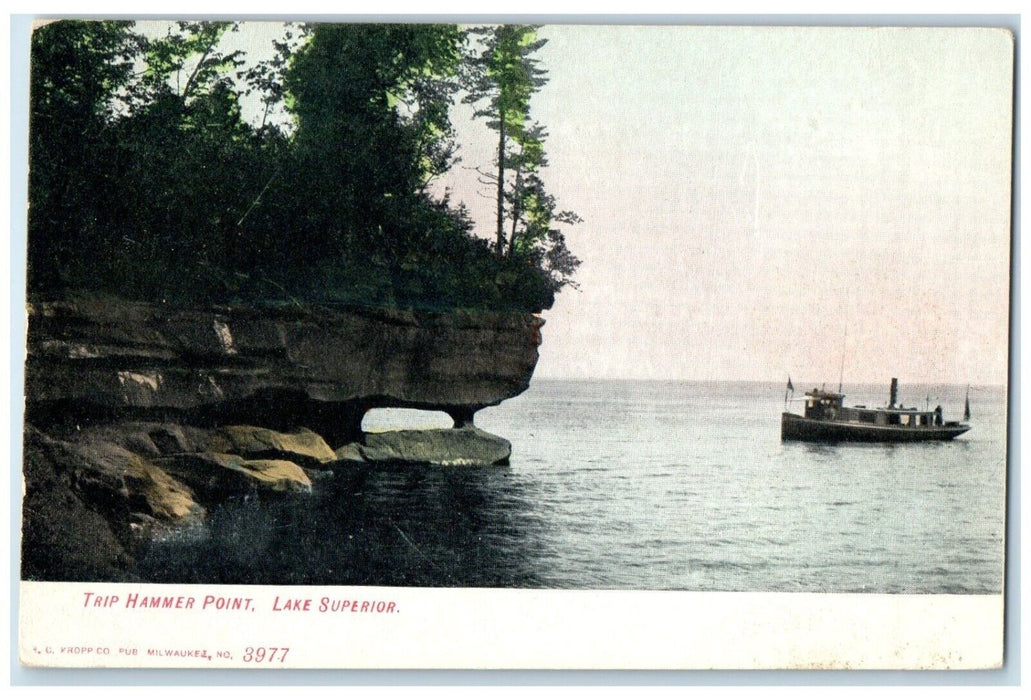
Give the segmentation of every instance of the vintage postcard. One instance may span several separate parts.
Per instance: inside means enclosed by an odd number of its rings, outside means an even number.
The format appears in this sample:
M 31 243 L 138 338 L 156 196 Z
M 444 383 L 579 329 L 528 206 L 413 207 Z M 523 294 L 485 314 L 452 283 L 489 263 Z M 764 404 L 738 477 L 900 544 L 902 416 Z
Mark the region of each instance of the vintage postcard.
M 1002 665 L 1006 566 L 1014 36 L 1005 28 L 500 24 L 58 20 L 31 27 L 26 243 L 26 347 L 18 607 L 20 663 L 33 667 L 370 669 L 994 669 Z

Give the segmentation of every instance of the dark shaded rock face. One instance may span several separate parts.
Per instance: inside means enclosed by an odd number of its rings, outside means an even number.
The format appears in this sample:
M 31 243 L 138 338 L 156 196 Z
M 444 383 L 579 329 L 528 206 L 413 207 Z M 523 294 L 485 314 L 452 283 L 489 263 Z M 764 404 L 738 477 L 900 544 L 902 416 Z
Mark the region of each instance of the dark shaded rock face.
M 22 574 L 29 578 L 72 580 L 131 580 L 132 552 L 152 535 L 166 530 L 199 524 L 207 513 L 196 501 L 192 490 L 139 455 L 114 442 L 85 435 L 81 441 L 73 442 L 53 439 L 31 426 L 26 426 L 24 443 L 24 484 L 22 542 Z M 137 430 L 125 430 L 128 442 L 135 439 Z
M 542 320 L 533 315 L 490 312 L 431 313 L 396 310 L 350 310 L 326 308 L 218 308 L 191 310 L 106 298 L 84 298 L 31 305 L 28 314 L 28 353 L 26 369 L 27 413 L 36 422 L 81 415 L 153 418 L 181 417 L 192 423 L 249 423 L 281 429 L 305 425 L 336 444 L 359 438 L 361 417 L 372 407 L 404 407 L 446 411 L 459 426 L 470 421 L 475 412 L 526 390 L 538 358 Z
M 205 310 L 172 309 L 160 305 L 87 297 L 30 306 L 26 371 L 26 408 L 22 556 L 23 578 L 57 580 L 133 580 L 135 561 L 154 537 L 203 526 L 208 513 L 228 498 L 308 498 L 317 480 L 340 466 L 396 464 L 450 467 L 508 464 L 510 443 L 472 426 L 474 412 L 525 391 L 535 367 L 542 321 L 533 315 L 461 312 L 437 314 L 379 310 L 214 308 Z M 455 420 L 456 429 L 363 434 L 360 423 L 366 410 L 378 407 L 407 407 L 447 411 Z

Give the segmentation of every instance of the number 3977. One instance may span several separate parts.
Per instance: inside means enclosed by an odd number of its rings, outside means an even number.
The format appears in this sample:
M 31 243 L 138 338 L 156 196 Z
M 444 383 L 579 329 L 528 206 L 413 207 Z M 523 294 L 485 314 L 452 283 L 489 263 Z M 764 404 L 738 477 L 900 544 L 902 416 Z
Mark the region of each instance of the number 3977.
M 242 660 L 249 663 L 280 663 L 284 662 L 290 649 L 289 647 L 255 647 L 249 646 L 245 648 Z

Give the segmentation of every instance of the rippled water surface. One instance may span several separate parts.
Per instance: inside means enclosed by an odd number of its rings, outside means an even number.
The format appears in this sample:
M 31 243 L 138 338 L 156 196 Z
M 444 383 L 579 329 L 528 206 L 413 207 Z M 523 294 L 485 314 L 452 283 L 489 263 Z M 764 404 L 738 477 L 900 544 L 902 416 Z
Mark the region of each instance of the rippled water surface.
M 212 512 L 206 530 L 156 545 L 142 564 L 144 576 L 153 581 L 271 584 L 316 584 L 843 592 L 992 593 L 1003 590 L 1005 515 L 1005 391 L 1000 388 L 971 388 L 973 430 L 952 442 L 899 445 L 817 445 L 779 440 L 779 415 L 783 407 L 783 386 L 757 383 L 669 383 L 536 380 L 526 394 L 477 414 L 477 425 L 514 443 L 510 466 L 484 469 L 438 468 L 351 468 L 316 480 L 314 496 L 273 502 L 237 500 Z M 944 406 L 947 420 L 960 417 L 965 387 L 903 387 L 904 403 L 923 407 L 925 395 Z M 884 405 L 886 387 L 845 387 L 848 404 Z

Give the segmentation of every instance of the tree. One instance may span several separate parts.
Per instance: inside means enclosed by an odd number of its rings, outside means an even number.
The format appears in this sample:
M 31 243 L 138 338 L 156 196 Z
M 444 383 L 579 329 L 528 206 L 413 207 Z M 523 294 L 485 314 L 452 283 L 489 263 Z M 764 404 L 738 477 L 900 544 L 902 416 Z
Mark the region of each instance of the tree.
M 145 66 L 141 86 L 148 102 L 157 102 L 163 97 L 174 97 L 185 110 L 191 101 L 214 89 L 233 90 L 233 80 L 232 69 L 239 68 L 243 63 L 241 50 L 225 54 L 219 48 L 225 32 L 237 31 L 238 25 L 232 22 L 192 22 L 180 21 L 161 38 L 149 40 L 146 44 Z
M 449 111 L 461 56 L 462 32 L 454 25 L 315 24 L 307 44 L 296 55 L 285 79 L 297 120 L 295 167 L 290 185 L 305 198 L 288 204 L 300 212 L 294 233 L 310 254 L 336 259 L 361 260 L 364 270 L 381 269 L 389 276 L 390 292 L 396 292 L 411 276 L 406 270 L 428 232 L 418 225 L 430 203 L 426 183 L 449 166 L 453 149 Z
M 160 35 L 130 22 L 54 22 L 35 31 L 32 42 L 32 106 L 30 132 L 29 292 L 45 297 L 71 290 L 96 290 L 136 299 L 180 302 L 300 300 L 442 308 L 469 307 L 536 311 L 550 306 L 563 280 L 554 271 L 575 269 L 575 260 L 556 257 L 554 221 L 563 220 L 537 177 L 543 161 L 543 129 L 512 115 L 505 143 L 506 166 L 519 185 L 502 193 L 512 222 L 511 235 L 497 250 L 477 235 L 464 208 L 432 194 L 428 184 L 456 161 L 450 112 L 458 91 L 467 33 L 452 25 L 311 25 L 300 29 L 301 46 L 287 33 L 274 42 L 273 58 L 247 66 L 239 52 L 226 51 L 222 40 L 236 24 L 176 22 Z M 241 98 L 253 93 L 265 107 L 252 124 L 244 117 Z M 284 112 L 295 121 L 284 127 Z
M 545 72 L 539 68 L 532 54 L 547 42 L 536 38 L 536 26 L 501 25 L 494 27 L 471 28 L 470 34 L 479 38 L 483 51 L 470 57 L 467 84 L 468 94 L 463 101 L 471 104 L 486 103 L 474 112 L 474 118 L 486 118 L 488 127 L 496 131 L 498 136 L 495 163 L 497 170 L 493 178 L 496 189 L 496 249 L 499 255 L 505 252 L 504 224 L 505 220 L 506 178 L 508 171 L 518 164 L 512 150 L 526 141 L 531 96 L 546 83 Z
M 286 74 L 295 51 L 307 38 L 310 28 L 306 25 L 297 25 L 286 23 L 281 39 L 272 38 L 273 54 L 271 58 L 256 63 L 242 73 L 241 78 L 248 84 L 244 94 L 249 95 L 256 93 L 260 96 L 263 107 L 262 119 L 257 128 L 260 132 L 269 129 L 278 129 L 280 125 L 276 123 L 274 116 L 285 113 L 285 105 L 288 95 L 286 87 Z
M 36 28 L 31 39 L 29 218 L 29 282 L 32 289 L 54 289 L 64 284 L 72 269 L 86 262 L 77 258 L 79 251 L 90 250 L 102 257 L 108 246 L 103 224 L 107 205 L 117 200 L 117 182 L 104 176 L 116 141 L 109 127 L 115 119 L 116 96 L 127 88 L 133 77 L 133 64 L 143 48 L 140 39 L 130 31 L 133 23 L 121 21 L 60 21 Z
M 547 165 L 544 143 L 547 133 L 543 126 L 531 118 L 531 99 L 547 82 L 546 71 L 539 67 L 539 60 L 533 56 L 547 41 L 536 36 L 538 27 L 526 25 L 501 25 L 470 30 L 478 39 L 481 50 L 469 59 L 466 103 L 480 105 L 473 117 L 486 119 L 487 126 L 497 132 L 496 173 L 482 173 L 495 188 L 495 249 L 498 255 L 522 259 L 537 267 L 548 279 L 549 285 L 555 291 L 572 282 L 572 275 L 580 261 L 567 250 L 564 235 L 554 224 L 576 224 L 582 220 L 572 211 L 557 211 L 555 199 L 546 192 L 540 171 Z M 505 231 L 506 220 L 510 223 L 507 238 Z
M 29 291 L 50 294 L 65 288 L 102 289 L 132 297 L 158 298 L 226 293 L 224 282 L 240 262 L 237 250 L 249 250 L 234 227 L 282 151 L 270 134 L 256 133 L 242 118 L 234 71 L 240 66 L 240 53 L 225 54 L 219 49 L 222 36 L 234 26 L 226 23 L 179 23 L 162 37 L 144 36 L 132 22 L 60 21 L 43 26 L 33 33 L 30 139 Z
M 275 133 L 260 133 L 244 120 L 240 103 L 243 53 L 223 51 L 223 38 L 238 27 L 228 22 L 180 22 L 170 25 L 162 36 L 146 36 L 137 79 L 125 99 L 128 111 L 116 126 L 120 144 L 117 152 L 123 196 L 117 219 L 118 232 L 125 244 L 118 266 L 133 294 L 146 297 L 223 297 L 234 293 L 237 272 L 246 265 L 252 249 L 252 234 L 237 225 L 276 165 Z

